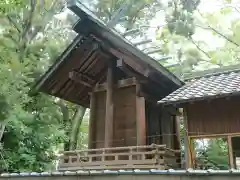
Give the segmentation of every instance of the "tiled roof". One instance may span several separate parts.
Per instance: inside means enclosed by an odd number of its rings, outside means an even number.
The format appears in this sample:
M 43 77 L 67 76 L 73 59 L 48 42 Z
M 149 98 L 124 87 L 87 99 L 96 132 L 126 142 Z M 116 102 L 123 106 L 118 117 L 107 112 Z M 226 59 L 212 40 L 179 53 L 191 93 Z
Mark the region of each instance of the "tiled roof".
M 166 97 L 159 101 L 159 103 L 164 104 L 177 104 L 196 100 L 205 99 L 212 97 L 219 97 L 231 95 L 235 94 L 240 92 L 240 73 L 238 72 L 233 72 L 229 73 L 223 73 L 206 77 L 202 77 L 198 79 L 192 80 L 182 87 L 172 93 Z
M 187 170 L 175 170 L 171 169 L 167 170 L 156 170 L 152 169 L 154 170 L 121 170 L 113 171 L 109 170 L 101 171 L 78 171 L 70 172 L 72 171 L 58 172 L 45 172 L 39 173 L 35 172 L 11 173 L 4 173 L 0 174 L 0 180 L 2 176 L 2 178 L 9 177 L 37 177 L 42 176 L 40 177 L 53 176 L 78 176 L 107 175 L 232 175 L 240 175 L 240 170 L 231 169 L 229 170 L 210 170 L 212 169 L 206 170 L 195 170 L 191 169 Z

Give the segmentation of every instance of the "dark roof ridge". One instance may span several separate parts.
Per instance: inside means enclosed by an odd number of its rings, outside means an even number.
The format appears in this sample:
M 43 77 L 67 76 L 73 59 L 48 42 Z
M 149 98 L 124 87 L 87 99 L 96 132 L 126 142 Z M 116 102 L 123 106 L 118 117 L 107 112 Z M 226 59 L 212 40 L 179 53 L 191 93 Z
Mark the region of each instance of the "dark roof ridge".
M 239 73 L 240 71 L 240 64 L 235 64 L 237 65 L 233 65 L 220 68 L 215 68 L 208 70 L 201 71 L 190 73 L 185 76 L 188 76 L 184 78 L 184 81 L 189 81 L 199 79 L 204 77 L 207 78 L 213 76 L 218 76 L 222 74 L 237 73 Z

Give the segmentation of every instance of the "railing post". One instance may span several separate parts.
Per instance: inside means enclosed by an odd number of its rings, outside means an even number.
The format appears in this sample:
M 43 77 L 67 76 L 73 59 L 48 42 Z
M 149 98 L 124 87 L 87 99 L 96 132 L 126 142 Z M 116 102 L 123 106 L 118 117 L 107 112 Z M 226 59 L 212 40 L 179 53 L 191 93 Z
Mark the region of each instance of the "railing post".
M 132 161 L 132 154 L 133 152 L 131 147 L 130 150 L 129 160 Z
M 76 152 L 77 158 L 77 163 L 79 163 L 81 158 L 80 153 Z
M 104 150 L 103 148 L 102 153 L 101 161 L 105 161 L 106 160 L 105 155 L 105 148 Z
M 159 157 L 158 148 L 156 148 L 154 149 L 155 153 L 155 157 L 154 157 L 158 165 L 159 163 Z

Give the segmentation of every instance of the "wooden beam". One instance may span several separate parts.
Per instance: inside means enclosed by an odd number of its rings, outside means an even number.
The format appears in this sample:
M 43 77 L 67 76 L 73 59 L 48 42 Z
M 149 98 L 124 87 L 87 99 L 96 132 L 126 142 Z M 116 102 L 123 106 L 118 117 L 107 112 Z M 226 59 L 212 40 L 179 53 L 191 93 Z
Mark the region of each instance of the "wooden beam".
M 146 100 L 150 102 L 158 104 L 157 103 L 158 99 L 155 99 L 154 96 L 153 96 L 146 92 L 143 92 L 141 89 L 138 95 L 140 97 L 144 97 L 145 99 Z
M 122 58 L 118 59 L 117 62 L 117 67 L 123 71 L 130 75 L 134 75 L 134 77 L 136 73 L 134 74 L 130 69 L 134 67 L 135 71 L 140 74 L 145 75 L 143 76 L 148 77 L 148 73 L 151 71 L 148 68 L 144 67 L 143 67 L 139 64 L 134 62 L 134 61 L 131 63 L 130 63 L 131 66 L 128 65 L 130 64 L 125 63 L 126 62 L 122 59 L 125 57 L 126 59 L 128 57 L 126 57 L 125 56 Z M 116 51 L 112 50 L 119 56 L 116 57 L 121 57 L 118 53 L 118 51 Z
M 130 78 L 126 79 L 118 80 L 116 88 L 120 88 L 132 86 L 136 85 L 136 78 Z M 107 83 L 102 83 L 104 84 L 97 84 L 94 89 L 94 92 L 105 91 L 107 90 Z
M 137 146 L 144 145 L 146 145 L 146 122 L 145 105 L 145 99 L 144 97 L 140 97 L 137 95 L 136 96 L 136 121 L 137 139 Z M 138 94 L 140 91 L 140 84 L 137 83 L 136 90 L 136 94 Z
M 180 117 L 181 114 L 178 110 L 177 108 L 173 107 L 165 107 L 168 112 L 172 115 L 179 115 Z
M 233 152 L 232 143 L 232 136 L 228 136 L 227 139 L 228 145 L 228 149 L 229 163 L 229 168 L 234 169 L 232 168 L 236 168 L 234 166 L 235 163 L 234 162 Z
M 79 73 L 72 71 L 73 72 L 69 72 L 69 78 L 74 81 L 82 84 L 89 87 L 93 87 L 93 81 L 92 81 L 87 78 L 86 77 L 87 76 L 82 75 Z M 84 76 L 85 78 L 85 79 L 88 79 L 87 82 L 86 80 L 84 80 Z M 92 82 L 89 82 L 90 81 Z
M 157 85 L 159 87 L 160 85 L 161 89 L 159 91 L 163 92 L 165 90 L 161 90 L 164 89 L 168 91 L 169 91 L 169 86 L 163 81 L 165 81 L 165 77 L 158 74 L 157 71 L 147 65 L 143 65 L 124 55 L 121 55 L 121 52 L 118 51 L 114 49 L 113 48 L 112 53 L 115 53 L 118 58 L 119 58 L 117 62 L 117 67 L 119 68 L 126 73 L 131 76 L 133 76 L 139 79 L 141 79 L 141 83 L 146 83 L 150 82 Z
M 105 135 L 104 146 L 105 148 L 112 147 L 113 137 L 113 113 L 114 107 L 113 100 L 113 96 L 114 78 L 114 64 L 113 60 L 110 60 L 108 64 L 107 80 L 107 84 L 106 101 L 106 108 L 105 125 Z
M 207 134 L 203 135 L 194 135 L 188 136 L 194 139 L 198 139 L 209 138 L 219 138 L 223 137 L 221 138 L 229 136 L 236 137 L 240 137 L 240 133 L 226 133 L 224 134 L 211 134 L 205 135 Z
M 96 129 L 96 119 L 95 115 L 96 109 L 96 94 L 94 93 L 91 94 L 90 105 L 90 111 L 89 126 L 89 130 L 88 145 L 88 149 L 93 149 L 97 147 L 93 145 L 96 140 L 96 133 L 95 135 Z

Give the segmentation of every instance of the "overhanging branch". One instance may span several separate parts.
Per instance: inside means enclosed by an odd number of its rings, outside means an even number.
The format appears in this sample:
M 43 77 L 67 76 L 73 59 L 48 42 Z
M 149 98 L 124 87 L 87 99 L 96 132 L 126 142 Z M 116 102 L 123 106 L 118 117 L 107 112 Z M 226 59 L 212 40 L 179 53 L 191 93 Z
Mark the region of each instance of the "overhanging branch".
M 214 32 L 220 36 L 221 37 L 225 39 L 229 42 L 237 46 L 238 48 L 240 45 L 239 44 L 225 35 L 217 30 L 218 29 L 213 28 L 208 22 L 207 27 L 204 27 L 200 25 L 195 24 L 197 25 L 195 26 L 202 28 L 203 29 L 210 30 Z M 199 11 L 198 12 L 203 18 L 203 14 Z

